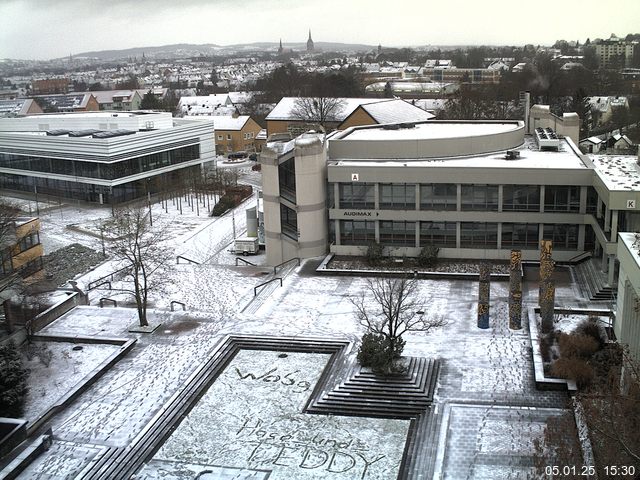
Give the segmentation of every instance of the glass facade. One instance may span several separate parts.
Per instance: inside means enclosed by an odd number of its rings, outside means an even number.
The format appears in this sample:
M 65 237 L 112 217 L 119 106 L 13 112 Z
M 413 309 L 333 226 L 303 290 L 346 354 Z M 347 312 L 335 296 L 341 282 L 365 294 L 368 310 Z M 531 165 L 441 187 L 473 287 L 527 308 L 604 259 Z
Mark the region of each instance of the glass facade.
M 379 209 L 415 210 L 416 206 L 415 184 L 380 184 L 380 190 Z
M 339 208 L 344 209 L 371 209 L 375 208 L 375 188 L 374 184 L 366 183 L 341 183 L 339 187 Z
M 456 184 L 420 184 L 420 210 L 446 210 L 451 211 L 457 209 L 457 188 Z
M 296 192 L 295 169 L 295 159 L 291 158 L 278 166 L 280 196 L 294 203 L 296 202 Z
M 340 237 L 342 245 L 367 245 L 375 241 L 375 221 L 363 221 L 341 220 L 340 223 Z
M 284 235 L 297 241 L 298 239 L 297 215 L 294 210 L 280 203 L 280 210 L 281 230 Z
M 540 186 L 518 185 L 505 185 L 503 188 L 503 211 L 540 211 Z
M 580 186 L 545 186 L 544 211 L 547 212 L 579 212 L 580 206 Z
M 464 210 L 491 211 L 498 211 L 498 185 L 467 185 L 463 184 L 461 187 L 461 209 Z
M 511 223 L 502 223 L 501 244 L 503 249 L 519 248 L 526 249 L 537 249 L 539 244 L 539 224 Z
M 497 223 L 471 222 L 461 222 L 461 248 L 482 248 L 497 249 Z
M 395 221 L 380 221 L 380 244 L 388 246 L 397 246 L 416 247 L 416 237 L 415 222 Z
M 554 249 L 561 250 L 575 250 L 578 246 L 578 237 L 579 225 L 553 224 L 545 224 L 543 230 L 543 235 L 544 239 L 552 240 Z
M 109 180 L 117 179 L 168 166 L 174 165 L 200 158 L 200 145 L 192 145 L 171 150 L 132 158 L 120 161 L 104 162 L 95 162 L 44 157 L 0 153 L 0 167 L 31 171 Z
M 420 246 L 450 247 L 456 247 L 456 222 L 420 222 Z

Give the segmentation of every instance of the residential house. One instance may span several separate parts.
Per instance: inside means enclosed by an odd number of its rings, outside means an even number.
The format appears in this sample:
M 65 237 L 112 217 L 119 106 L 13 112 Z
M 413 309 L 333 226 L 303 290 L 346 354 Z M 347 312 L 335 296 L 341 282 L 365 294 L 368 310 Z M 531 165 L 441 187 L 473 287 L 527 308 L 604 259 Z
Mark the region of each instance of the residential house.
M 139 110 L 142 99 L 142 96 L 138 90 L 108 90 L 106 91 L 92 91 L 91 94 L 94 95 L 99 105 L 99 110 L 132 111 Z
M 92 93 L 77 93 L 79 94 L 47 95 L 36 97 L 37 101 L 42 105 L 44 110 L 52 109 L 53 111 L 60 112 L 92 112 L 99 111 L 100 109 L 98 101 Z
M 32 99 L 16 99 L 14 100 L 0 100 L 0 117 L 23 116 L 43 113 L 42 108 Z
M 343 130 L 353 126 L 398 123 L 408 123 L 425 121 L 434 118 L 434 115 L 406 101 L 399 99 L 394 99 L 390 100 L 384 100 L 360 105 L 338 126 L 338 130 Z
M 214 124 L 216 151 L 217 155 L 223 155 L 234 152 L 242 151 L 253 152 L 258 151 L 256 144 L 256 138 L 262 129 L 258 123 L 253 120 L 250 116 L 245 115 L 212 116 Z

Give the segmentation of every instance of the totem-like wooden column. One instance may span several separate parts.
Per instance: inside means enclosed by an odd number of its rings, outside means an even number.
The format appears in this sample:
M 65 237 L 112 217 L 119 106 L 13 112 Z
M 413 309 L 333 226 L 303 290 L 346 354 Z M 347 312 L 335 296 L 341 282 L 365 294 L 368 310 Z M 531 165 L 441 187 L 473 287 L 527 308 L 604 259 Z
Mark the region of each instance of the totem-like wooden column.
M 489 329 L 489 313 L 490 291 L 490 280 L 491 266 L 485 262 L 480 265 L 479 282 L 478 318 L 477 323 L 478 328 Z
M 522 299 L 522 276 L 521 257 L 522 255 L 520 250 L 511 250 L 510 271 L 509 300 L 509 327 L 512 329 L 521 329 Z
M 552 259 L 552 241 L 548 240 L 541 240 L 540 273 L 539 301 L 541 322 L 542 332 L 547 333 L 553 329 L 554 319 L 555 287 L 552 276 L 553 276 L 555 262 Z

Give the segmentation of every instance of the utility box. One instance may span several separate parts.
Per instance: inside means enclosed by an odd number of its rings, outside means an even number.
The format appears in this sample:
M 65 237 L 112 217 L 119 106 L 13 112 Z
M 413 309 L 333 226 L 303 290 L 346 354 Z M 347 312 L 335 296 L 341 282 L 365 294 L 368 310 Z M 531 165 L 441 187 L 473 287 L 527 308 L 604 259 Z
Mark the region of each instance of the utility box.
M 240 237 L 235 240 L 234 249 L 235 254 L 240 254 L 245 255 L 254 254 L 258 253 L 259 249 L 259 243 L 257 237 Z

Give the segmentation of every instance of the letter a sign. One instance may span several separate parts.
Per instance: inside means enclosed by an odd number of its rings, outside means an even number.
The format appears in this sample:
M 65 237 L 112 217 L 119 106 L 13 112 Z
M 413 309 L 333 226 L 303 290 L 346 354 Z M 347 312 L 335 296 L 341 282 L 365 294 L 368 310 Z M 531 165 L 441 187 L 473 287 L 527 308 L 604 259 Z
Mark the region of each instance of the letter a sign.
M 352 173 L 351 176 L 351 180 L 352 182 L 359 181 L 359 174 L 357 173 Z

